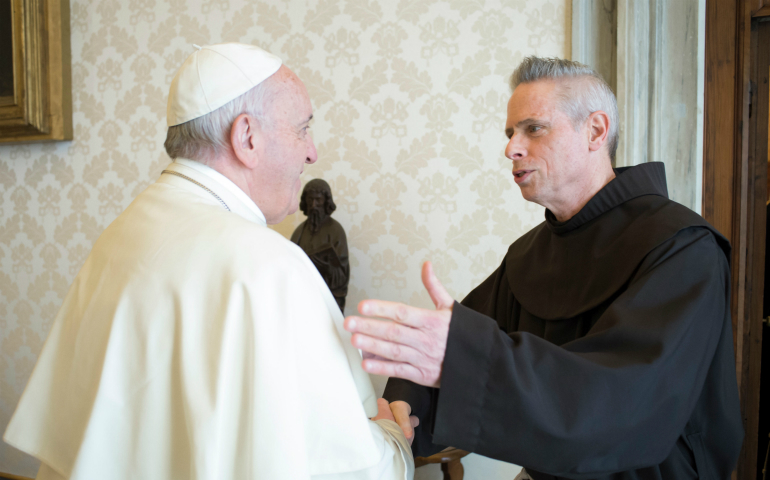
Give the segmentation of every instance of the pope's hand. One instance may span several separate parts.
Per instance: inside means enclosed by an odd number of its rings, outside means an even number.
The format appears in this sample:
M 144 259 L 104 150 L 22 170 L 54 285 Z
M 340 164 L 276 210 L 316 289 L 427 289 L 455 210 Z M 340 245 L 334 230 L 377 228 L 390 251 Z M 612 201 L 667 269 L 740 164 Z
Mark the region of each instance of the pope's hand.
M 359 305 L 359 312 L 363 315 L 379 317 L 393 320 L 392 322 L 354 316 L 346 317 L 345 328 L 353 334 L 351 341 L 354 346 L 364 351 L 363 369 L 369 373 L 406 379 L 427 387 L 439 387 L 449 328 L 454 301 L 438 280 L 433 272 L 430 262 L 424 262 L 422 270 L 422 281 L 437 310 L 426 310 L 398 303 L 376 300 L 364 300 Z
M 414 437 L 414 428 L 419 425 L 419 419 L 415 416 L 411 416 L 411 406 L 407 403 L 403 401 L 395 401 L 390 404 L 390 409 L 394 417 L 396 422 L 400 427 L 410 445 L 412 444 Z
M 390 420 L 396 422 L 394 415 L 392 412 L 387 400 L 383 398 L 380 398 L 377 400 L 378 412 L 377 416 L 371 418 L 372 421 L 381 420 L 381 419 Z

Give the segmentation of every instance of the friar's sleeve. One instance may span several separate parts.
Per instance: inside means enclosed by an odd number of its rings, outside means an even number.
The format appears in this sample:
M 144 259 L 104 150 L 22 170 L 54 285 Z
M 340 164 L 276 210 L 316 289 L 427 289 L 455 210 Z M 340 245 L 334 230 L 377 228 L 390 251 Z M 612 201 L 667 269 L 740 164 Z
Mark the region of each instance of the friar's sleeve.
M 493 319 L 459 304 L 454 305 L 436 413 L 433 441 L 453 446 L 557 476 L 582 479 L 659 464 L 667 457 L 694 409 L 721 338 L 729 337 L 729 269 L 726 259 L 709 230 L 695 228 L 684 230 L 649 253 L 621 295 L 607 308 L 587 335 L 560 347 L 528 333 L 505 334 Z

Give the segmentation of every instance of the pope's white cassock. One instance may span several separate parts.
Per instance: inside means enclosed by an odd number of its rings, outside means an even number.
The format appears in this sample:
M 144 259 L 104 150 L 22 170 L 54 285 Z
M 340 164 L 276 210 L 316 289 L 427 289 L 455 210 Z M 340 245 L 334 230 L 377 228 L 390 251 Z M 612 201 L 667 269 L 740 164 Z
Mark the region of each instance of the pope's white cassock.
M 163 479 L 411 479 L 414 469 L 411 451 L 396 423 L 387 420 L 369 421 L 378 412 L 372 386 L 342 325 L 343 317 L 321 276 L 300 248 L 268 228 L 258 206 L 227 178 L 200 163 L 178 159 L 103 232 L 71 287 L 49 335 L 27 387 L 5 433 L 4 441 L 42 461 L 38 479 L 158 480 Z

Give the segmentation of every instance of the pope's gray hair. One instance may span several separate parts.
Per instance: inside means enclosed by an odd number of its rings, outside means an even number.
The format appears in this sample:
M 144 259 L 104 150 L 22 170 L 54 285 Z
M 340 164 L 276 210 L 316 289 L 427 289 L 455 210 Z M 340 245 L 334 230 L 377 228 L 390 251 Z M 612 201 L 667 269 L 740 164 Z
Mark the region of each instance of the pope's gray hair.
M 542 80 L 552 80 L 556 81 L 566 79 L 583 80 L 579 82 L 564 82 L 563 88 L 560 94 L 561 100 L 560 104 L 561 108 L 571 119 L 575 128 L 579 128 L 591 113 L 602 111 L 606 113 L 609 118 L 609 129 L 607 146 L 610 158 L 614 161 L 619 141 L 619 117 L 616 97 L 608 84 L 593 68 L 578 62 L 557 58 L 542 58 L 534 56 L 530 56 L 525 58 L 512 74 L 510 80 L 510 84 L 512 92 L 520 83 L 530 83 Z
M 230 134 L 233 122 L 242 113 L 248 114 L 262 123 L 268 122 L 267 107 L 266 103 L 271 95 L 267 95 L 269 78 L 221 107 L 207 114 L 184 123 L 169 127 L 164 145 L 166 151 L 171 159 L 182 158 L 200 161 L 204 161 L 212 159 L 230 148 Z

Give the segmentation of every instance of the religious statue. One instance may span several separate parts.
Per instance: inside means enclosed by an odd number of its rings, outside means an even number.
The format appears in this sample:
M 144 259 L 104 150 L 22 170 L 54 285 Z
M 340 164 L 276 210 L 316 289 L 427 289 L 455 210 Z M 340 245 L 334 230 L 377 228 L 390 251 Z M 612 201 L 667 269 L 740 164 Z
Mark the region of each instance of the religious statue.
M 346 235 L 342 226 L 329 215 L 337 208 L 332 198 L 331 190 L 327 182 L 321 179 L 314 179 L 307 183 L 302 192 L 299 208 L 307 216 L 307 220 L 300 224 L 292 234 L 291 240 L 302 248 L 314 264 L 331 291 L 343 314 L 350 275 Z

